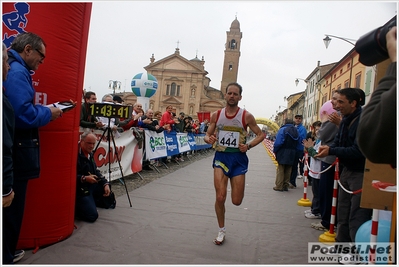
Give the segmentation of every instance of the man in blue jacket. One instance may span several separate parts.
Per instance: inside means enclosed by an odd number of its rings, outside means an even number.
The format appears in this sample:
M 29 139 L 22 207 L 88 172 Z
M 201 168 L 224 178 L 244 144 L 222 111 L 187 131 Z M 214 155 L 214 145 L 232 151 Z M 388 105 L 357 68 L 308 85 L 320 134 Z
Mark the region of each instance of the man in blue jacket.
M 40 173 L 40 155 L 39 128 L 60 117 L 62 112 L 60 108 L 48 107 L 34 103 L 35 93 L 32 83 L 32 75 L 44 61 L 46 54 L 46 46 L 42 38 L 33 33 L 21 33 L 14 40 L 8 53 L 10 69 L 6 81 L 3 82 L 3 87 L 7 89 L 5 93 L 14 110 L 15 116 L 15 131 L 13 147 L 13 156 L 14 172 L 13 190 L 15 194 L 14 200 L 8 208 L 3 210 L 3 264 L 11 264 L 14 260 L 14 256 L 19 236 L 23 218 L 27 186 L 30 179 L 38 178 Z
M 361 194 L 358 190 L 362 188 L 365 165 L 365 158 L 359 148 L 357 143 L 356 134 L 362 110 L 360 103 L 361 96 L 356 88 L 346 88 L 340 90 L 337 101 L 337 107 L 340 111 L 343 117 L 333 143 L 329 146 L 325 145 L 320 146 L 319 152 L 315 157 L 324 157 L 330 155 L 334 155 L 338 157 L 339 161 L 339 165 L 342 170 L 340 177 L 341 186 L 338 193 L 337 216 L 337 229 L 336 242 L 355 242 L 356 232 L 363 223 L 371 219 L 372 209 L 360 208 Z M 351 192 L 349 193 L 342 189 L 342 187 Z
M 289 182 L 292 169 L 292 165 L 297 161 L 296 153 L 297 155 L 297 148 L 299 140 L 299 134 L 291 119 L 286 119 L 284 124 L 279 130 L 276 136 L 276 139 L 274 143 L 273 149 L 278 165 L 276 172 L 276 176 L 275 187 L 273 187 L 273 190 L 278 191 L 288 191 Z
M 294 124 L 298 131 L 299 137 L 299 141 L 297 145 L 296 161 L 294 162 L 292 166 L 292 170 L 290 178 L 290 183 L 289 188 L 291 189 L 296 188 L 296 181 L 298 173 L 298 164 L 300 164 L 300 170 L 303 170 L 303 165 L 304 147 L 301 141 L 306 139 L 307 132 L 306 129 L 302 124 L 303 115 L 297 114 L 294 118 Z

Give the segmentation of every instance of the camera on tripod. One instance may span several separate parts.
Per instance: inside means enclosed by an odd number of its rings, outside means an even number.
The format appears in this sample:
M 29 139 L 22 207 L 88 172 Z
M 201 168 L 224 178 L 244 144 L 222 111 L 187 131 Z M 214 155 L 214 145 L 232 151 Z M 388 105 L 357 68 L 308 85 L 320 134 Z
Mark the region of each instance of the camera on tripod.
M 396 14 L 393 18 L 384 25 L 365 34 L 359 38 L 355 45 L 355 49 L 359 54 L 359 60 L 363 65 L 368 66 L 372 66 L 377 64 L 389 58 L 389 56 L 386 45 L 386 35 L 391 28 L 397 25 L 396 20 Z

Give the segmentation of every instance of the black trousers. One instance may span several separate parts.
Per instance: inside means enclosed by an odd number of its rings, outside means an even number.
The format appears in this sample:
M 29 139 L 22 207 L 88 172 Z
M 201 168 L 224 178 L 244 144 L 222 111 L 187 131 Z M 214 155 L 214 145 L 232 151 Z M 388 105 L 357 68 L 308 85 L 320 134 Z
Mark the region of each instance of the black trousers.
M 3 209 L 3 248 L 3 264 L 12 264 L 21 229 L 24 212 L 26 195 L 28 180 L 18 181 L 20 180 L 14 180 L 13 190 L 15 194 L 12 203 L 9 207 Z

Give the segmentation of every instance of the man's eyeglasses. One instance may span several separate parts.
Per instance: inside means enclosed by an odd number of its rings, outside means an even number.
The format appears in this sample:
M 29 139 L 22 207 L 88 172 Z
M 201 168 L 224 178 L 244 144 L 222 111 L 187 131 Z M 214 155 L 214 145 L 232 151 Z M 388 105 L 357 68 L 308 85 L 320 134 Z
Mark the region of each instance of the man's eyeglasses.
M 42 58 L 43 61 L 45 59 L 45 55 L 40 51 L 37 49 L 35 49 L 39 54 Z

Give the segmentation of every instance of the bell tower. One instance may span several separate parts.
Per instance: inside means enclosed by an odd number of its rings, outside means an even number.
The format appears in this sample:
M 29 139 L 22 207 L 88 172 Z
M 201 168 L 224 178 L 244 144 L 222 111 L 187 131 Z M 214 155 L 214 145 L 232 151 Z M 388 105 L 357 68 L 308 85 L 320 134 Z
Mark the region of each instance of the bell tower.
M 222 73 L 221 91 L 224 95 L 226 92 L 226 87 L 229 83 L 233 82 L 237 82 L 238 71 L 242 34 L 240 31 L 240 24 L 236 16 L 235 20 L 231 24 L 230 31 L 226 32 L 227 36 L 224 53 L 224 61 Z

